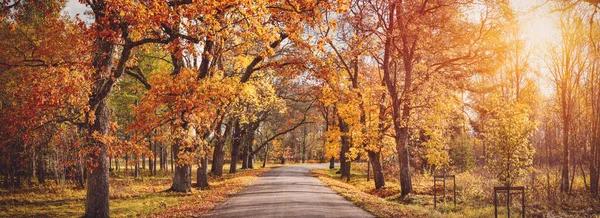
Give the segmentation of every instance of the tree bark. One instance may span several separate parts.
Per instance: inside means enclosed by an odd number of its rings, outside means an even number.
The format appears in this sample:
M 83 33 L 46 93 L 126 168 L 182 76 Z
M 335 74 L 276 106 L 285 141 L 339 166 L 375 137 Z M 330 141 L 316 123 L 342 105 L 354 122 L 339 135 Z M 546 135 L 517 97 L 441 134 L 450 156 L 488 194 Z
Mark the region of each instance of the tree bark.
M 267 145 L 265 149 L 265 152 L 263 161 L 262 168 L 265 168 L 267 163 L 269 150 L 269 146 Z
M 134 173 L 134 177 L 135 179 L 139 179 L 141 177 L 140 174 L 140 160 L 137 155 L 134 155 L 135 164 Z M 144 157 L 142 155 L 141 162 L 144 163 L 145 163 Z
M 241 169 L 246 169 L 248 168 L 249 154 L 249 148 L 250 144 L 248 144 L 247 140 L 243 140 L 246 141 L 243 146 L 242 159 L 242 165 Z M 246 137 L 243 138 L 247 138 L 247 135 Z
M 212 174 L 218 176 L 222 176 L 223 174 L 223 170 L 225 154 L 224 147 L 225 149 L 225 144 L 231 134 L 232 126 L 231 122 L 230 123 L 226 125 L 224 133 L 220 136 L 215 144 L 212 161 L 211 170 Z
M 412 192 L 412 182 L 411 178 L 410 167 L 408 147 L 406 146 L 408 138 L 408 128 L 404 127 L 397 133 L 396 142 L 396 146 L 397 152 L 399 156 L 400 173 L 401 195 L 405 196 Z
M 342 118 L 339 118 L 339 123 L 338 123 L 340 130 L 343 134 L 341 137 L 341 141 L 340 162 L 340 169 L 341 177 L 346 177 L 348 181 L 349 179 L 350 181 L 350 168 L 351 162 L 347 159 L 346 154 L 349 150 L 350 146 L 349 136 L 345 135 L 349 132 L 349 127 Z
M 373 171 L 373 177 L 376 189 L 379 189 L 385 186 L 385 181 L 384 177 L 383 168 L 381 164 L 380 156 L 380 152 L 378 152 L 368 151 L 369 160 L 371 164 Z
M 209 186 L 208 181 L 208 158 L 204 157 L 201 157 L 200 160 L 200 166 L 197 171 L 197 187 L 198 187 L 203 190 L 204 189 L 205 189 Z
M 86 205 L 84 217 L 96 217 L 100 218 L 109 217 L 109 181 L 108 162 L 106 146 L 101 142 L 96 140 L 91 137 L 91 133 L 96 131 L 103 135 L 108 134 L 110 114 L 106 99 L 102 99 L 98 104 L 94 114 L 96 118 L 92 127 L 92 130 L 90 134 L 90 139 L 98 149 L 100 152 L 88 154 L 98 165 L 92 169 L 87 182 Z
M 45 157 L 40 155 L 39 157 L 38 155 L 37 171 L 36 169 L 37 174 L 36 176 L 38 181 L 40 184 L 44 184 L 45 182 L 46 161 L 44 159 Z
M 305 163 L 306 159 L 306 137 L 308 133 L 307 132 L 307 127 L 308 126 L 304 125 L 303 130 L 303 134 L 302 151 L 302 163 Z
M 216 143 L 214 148 L 212 162 L 211 170 L 212 174 L 216 175 L 217 176 L 222 176 L 223 174 L 223 169 L 225 153 L 224 148 L 224 142 L 218 142 L 220 143 Z
M 156 171 L 157 165 L 156 163 L 158 159 L 157 158 L 157 143 L 158 142 L 154 141 L 153 146 L 153 153 L 152 170 L 151 174 L 154 176 L 156 176 Z
M 233 135 L 232 145 L 231 156 L 230 169 L 230 173 L 234 173 L 236 172 L 237 164 L 237 160 L 239 153 L 240 145 L 242 140 L 241 135 L 242 137 L 242 129 L 239 123 L 239 122 L 236 121 L 234 126 Z
M 186 163 L 184 164 L 176 164 L 174 176 L 172 185 L 169 191 L 180 192 L 191 192 L 191 165 Z M 172 150 L 175 163 L 178 159 L 180 147 L 179 140 L 176 141 L 173 146 L 173 152 Z
M 250 169 L 254 169 L 253 162 L 254 164 L 254 155 L 252 153 L 251 151 L 248 157 L 248 168 Z M 252 149 L 250 146 L 250 150 Z
M 84 186 L 85 188 L 86 176 L 86 172 L 83 160 L 83 158 L 77 158 L 79 159 L 77 162 L 77 175 L 78 185 L 83 188 Z
M 335 158 L 332 156 L 329 161 L 329 168 L 332 169 L 335 167 Z
M 562 193 L 568 193 L 569 191 L 569 123 L 568 119 L 565 114 L 563 117 L 563 152 L 562 165 L 561 180 L 561 184 L 560 189 Z M 564 111 L 567 106 L 563 106 Z M 564 114 L 568 112 L 563 112 Z

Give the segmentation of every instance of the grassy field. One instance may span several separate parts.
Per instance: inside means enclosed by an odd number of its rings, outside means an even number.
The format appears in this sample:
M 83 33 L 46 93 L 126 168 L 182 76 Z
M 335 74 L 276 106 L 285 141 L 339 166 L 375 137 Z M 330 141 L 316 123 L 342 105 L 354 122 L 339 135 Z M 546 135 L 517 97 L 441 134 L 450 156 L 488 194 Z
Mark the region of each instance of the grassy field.
M 379 190 L 375 190 L 373 181 L 366 181 L 366 164 L 362 163 L 357 164 L 353 163 L 353 169 L 350 182 L 340 179 L 340 175 L 335 172 L 339 169 L 318 169 L 312 171 L 312 175 L 318 178 L 328 186 L 358 206 L 379 217 L 494 217 L 494 210 L 492 197 L 495 180 L 481 176 L 476 173 L 462 173 L 457 175 L 456 183 L 457 195 L 457 205 L 455 208 L 452 202 L 452 182 L 448 183 L 446 202 L 438 202 L 437 209 L 433 208 L 433 178 L 429 175 L 413 175 L 413 193 L 405 198 L 399 196 L 399 184 L 396 178 L 386 178 L 386 186 Z M 526 189 L 526 217 L 600 217 L 600 202 L 591 199 L 583 193 L 575 193 L 570 196 L 561 197 L 555 196 L 552 201 L 545 200 L 546 195 L 539 194 L 545 190 L 531 189 L 530 187 Z M 521 212 L 520 196 L 514 195 L 511 204 L 511 217 L 520 217 Z M 498 209 L 499 217 L 506 217 L 507 211 L 503 203 Z M 442 192 L 442 186 L 439 182 L 437 188 L 438 200 Z M 505 202 L 506 198 L 499 196 L 498 202 Z M 533 182 L 544 182 L 545 180 L 540 179 Z M 578 181 L 581 185 L 584 190 L 583 181 Z
M 262 168 L 246 170 L 240 170 L 235 174 L 226 174 L 222 177 L 209 177 L 210 188 L 203 190 L 194 190 L 190 193 L 182 193 L 164 192 L 171 186 L 171 177 L 169 172 L 160 172 L 156 177 L 144 176 L 140 179 L 134 179 L 130 176 L 125 177 L 123 172 L 118 173 L 110 181 L 110 217 L 155 216 L 188 216 L 200 214 L 206 212 L 258 179 L 261 174 L 278 165 L 272 165 L 266 168 Z M 33 184 L 25 188 L 17 190 L 0 190 L 0 217 L 79 217 L 83 215 L 85 199 L 85 189 L 79 189 L 71 185 L 54 185 L 54 182 L 50 181 L 43 185 Z M 224 173 L 229 170 L 227 165 Z

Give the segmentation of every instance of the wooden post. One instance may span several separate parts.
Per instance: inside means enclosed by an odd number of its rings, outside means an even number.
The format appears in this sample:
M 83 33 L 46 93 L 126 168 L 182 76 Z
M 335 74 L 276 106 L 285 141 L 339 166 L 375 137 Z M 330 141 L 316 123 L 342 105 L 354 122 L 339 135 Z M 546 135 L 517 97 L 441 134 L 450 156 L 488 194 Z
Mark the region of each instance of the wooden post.
M 444 173 L 443 178 L 443 200 L 445 204 L 446 201 L 446 176 Z
M 494 204 L 494 210 L 495 218 L 499 217 L 498 216 L 497 209 L 497 193 L 495 188 L 494 190 L 494 194 L 493 198 Z
M 453 192 L 454 206 L 456 209 L 456 185 L 455 176 L 453 176 Z
M 498 208 L 497 193 L 498 191 L 502 191 L 500 192 L 506 191 L 507 198 L 506 202 L 507 210 L 507 217 L 510 217 L 510 191 L 520 191 L 521 197 L 522 197 L 521 201 L 522 205 L 522 210 L 521 217 L 525 218 L 525 198 L 524 200 L 525 195 L 525 191 L 524 187 L 512 187 L 508 186 L 506 187 L 494 187 L 494 211 L 495 217 L 498 217 L 498 213 L 497 206 Z
M 507 202 L 506 200 L 507 208 L 507 217 L 510 218 L 510 185 L 507 190 Z
M 437 202 L 436 199 L 436 178 L 434 175 L 434 182 L 433 180 L 434 184 L 433 186 L 434 198 L 434 210 L 436 207 Z
M 522 218 L 525 218 L 525 197 L 524 199 L 525 195 L 525 189 L 523 189 L 522 196 Z

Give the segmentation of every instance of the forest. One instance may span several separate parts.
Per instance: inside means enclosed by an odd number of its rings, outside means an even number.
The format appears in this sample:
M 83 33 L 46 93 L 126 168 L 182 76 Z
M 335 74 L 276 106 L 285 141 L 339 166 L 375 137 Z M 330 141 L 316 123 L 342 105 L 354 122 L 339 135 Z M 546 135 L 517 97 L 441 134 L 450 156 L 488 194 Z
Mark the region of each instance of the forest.
M 377 217 L 600 217 L 600 4 L 598 0 L 123 0 L 0 0 L 0 217 L 214 217 L 239 217 L 218 215 L 223 202 L 234 202 L 268 178 L 305 179 L 333 191 L 355 207 Z M 320 217 L 345 217 L 322 205 L 327 214 Z M 292 214 L 248 214 L 243 217 L 288 216 Z M 279 173 L 306 169 L 306 175 Z M 298 193 L 317 200 L 317 195 Z

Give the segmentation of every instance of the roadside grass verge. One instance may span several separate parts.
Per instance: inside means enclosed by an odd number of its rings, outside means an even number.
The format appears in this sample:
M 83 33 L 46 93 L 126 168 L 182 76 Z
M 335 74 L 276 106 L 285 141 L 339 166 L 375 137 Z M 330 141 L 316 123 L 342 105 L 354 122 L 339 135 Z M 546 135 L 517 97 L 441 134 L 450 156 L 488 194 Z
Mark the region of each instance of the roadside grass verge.
M 210 176 L 209 181 L 209 188 L 205 190 L 193 189 L 192 193 L 183 193 L 165 192 L 170 186 L 172 181 L 169 173 L 153 177 L 145 177 L 141 179 L 125 178 L 110 178 L 110 213 L 111 217 L 153 216 L 158 217 L 189 216 L 202 214 L 208 211 L 257 180 L 262 173 L 279 166 L 275 165 L 264 168 L 241 170 L 234 174 L 225 174 L 221 177 Z M 33 184 L 26 188 L 15 190 L 0 190 L 0 217 L 79 217 L 83 215 L 86 189 L 77 188 L 73 185 L 54 185 L 54 181 L 48 181 L 45 185 Z
M 493 194 L 493 188 L 498 182 L 481 175 L 481 172 L 466 172 L 458 174 L 456 180 L 456 208 L 452 203 L 452 182 L 448 183 L 445 202 L 438 201 L 437 208 L 433 208 L 433 177 L 429 175 L 417 174 L 413 175 L 413 193 L 405 197 L 400 197 L 400 189 L 398 180 L 393 176 L 387 175 L 385 187 L 379 190 L 375 189 L 373 180 L 367 181 L 365 163 L 353 163 L 350 182 L 340 178 L 336 172 L 339 168 L 329 169 L 316 169 L 311 172 L 313 176 L 317 177 L 324 183 L 338 193 L 358 206 L 378 217 L 447 217 L 454 218 L 471 217 L 475 218 L 484 217 L 494 217 Z M 526 217 L 600 217 L 599 201 L 591 200 L 589 196 L 584 193 L 574 193 L 569 196 L 553 196 L 554 201 L 548 201 L 544 189 L 531 189 L 532 185 L 526 182 L 527 189 L 525 195 Z M 521 196 L 513 195 L 511 202 L 511 217 L 521 217 Z M 500 193 L 498 197 L 498 217 L 507 217 L 506 203 L 506 197 Z M 439 182 L 436 187 L 438 200 L 442 198 L 442 186 Z M 584 185 L 581 181 L 577 190 L 583 190 Z M 546 182 L 542 179 L 538 178 L 535 182 Z M 535 187 L 541 186 L 537 183 Z
M 414 205 L 407 205 L 396 202 L 388 201 L 385 199 L 378 196 L 367 193 L 362 190 L 354 184 L 343 181 L 335 173 L 337 169 L 318 169 L 311 171 L 311 175 L 317 177 L 326 185 L 348 200 L 352 201 L 357 206 L 365 210 L 378 217 L 435 217 L 440 213 L 434 214 L 422 207 Z

